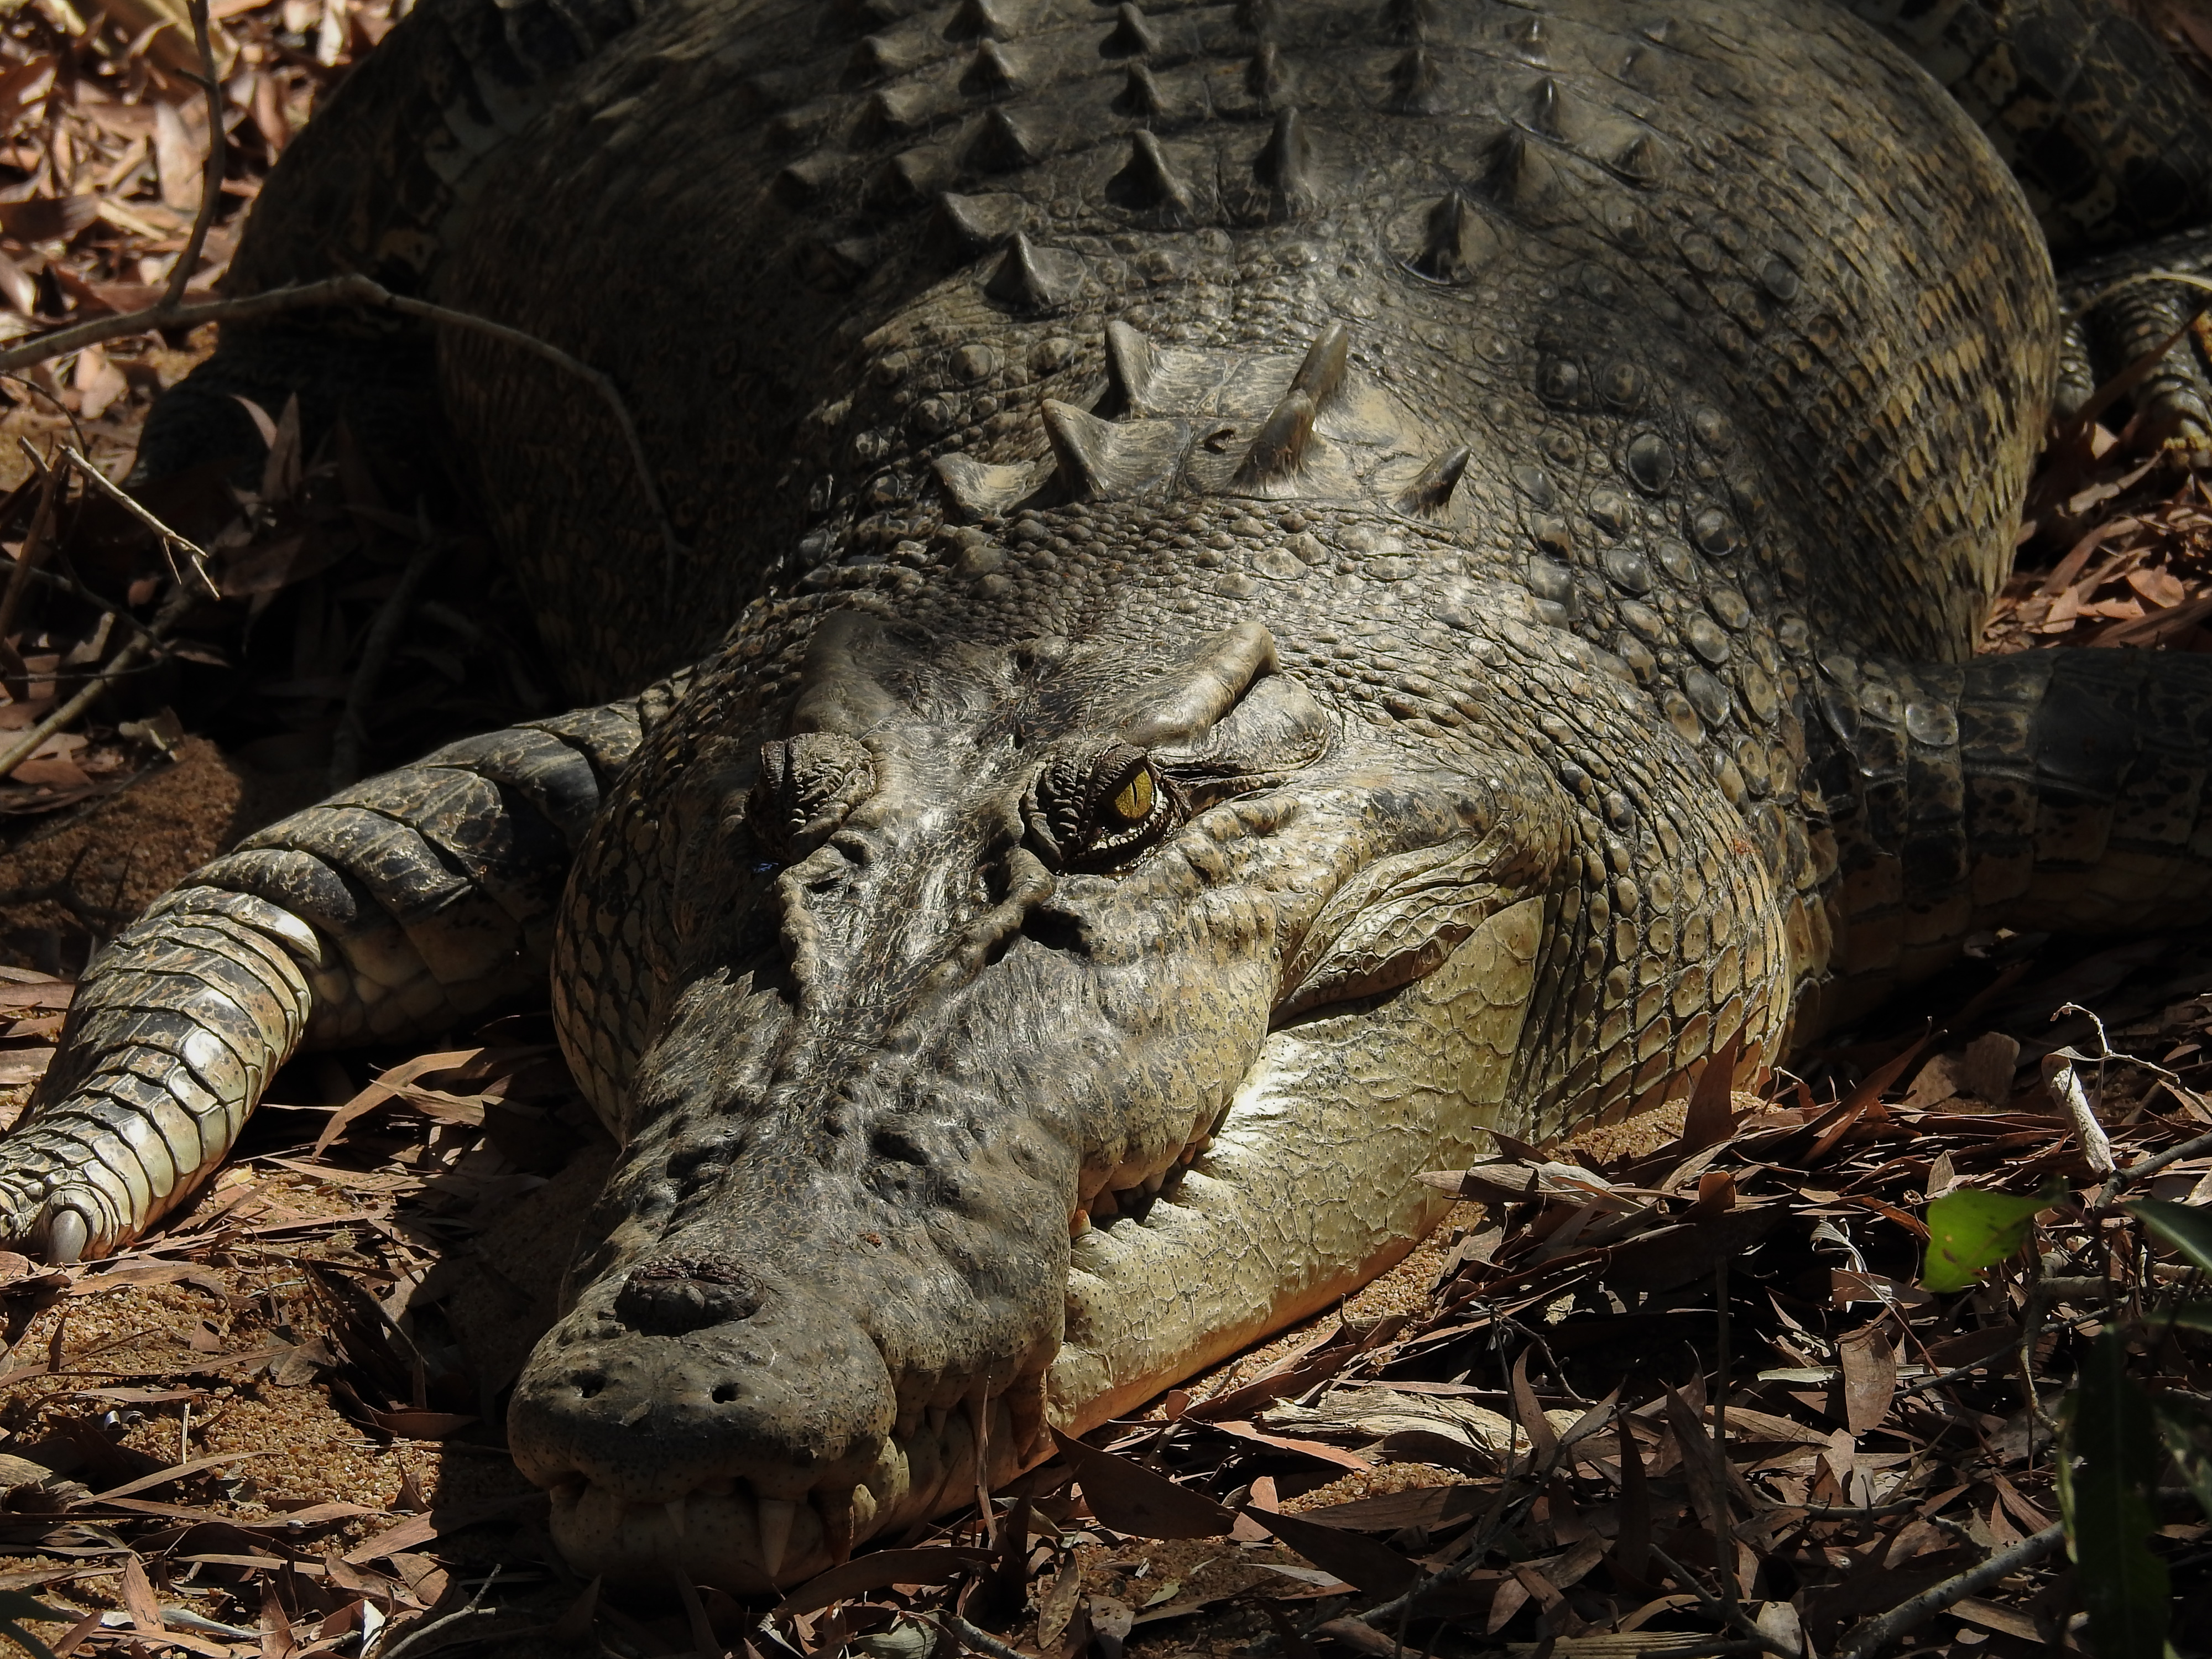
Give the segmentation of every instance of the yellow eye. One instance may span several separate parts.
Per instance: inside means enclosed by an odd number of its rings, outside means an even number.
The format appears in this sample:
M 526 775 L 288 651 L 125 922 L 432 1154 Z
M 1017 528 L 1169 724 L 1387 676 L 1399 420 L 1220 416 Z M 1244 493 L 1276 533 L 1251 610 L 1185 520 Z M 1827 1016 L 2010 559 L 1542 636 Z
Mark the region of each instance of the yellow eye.
M 1140 768 L 1112 801 L 1112 810 L 1125 823 L 1140 823 L 1149 816 L 1154 805 L 1154 788 L 1149 768 Z

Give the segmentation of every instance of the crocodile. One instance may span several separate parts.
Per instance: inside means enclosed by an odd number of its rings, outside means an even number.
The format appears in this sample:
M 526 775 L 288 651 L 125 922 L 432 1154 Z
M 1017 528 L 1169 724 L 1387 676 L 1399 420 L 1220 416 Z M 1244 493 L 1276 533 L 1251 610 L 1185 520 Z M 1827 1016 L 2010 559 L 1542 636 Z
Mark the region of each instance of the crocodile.
M 260 195 L 230 279 L 244 293 L 349 270 L 553 343 L 623 387 L 678 546 L 669 549 L 608 407 L 557 365 L 477 328 L 403 333 L 371 312 L 242 325 L 155 414 L 141 476 L 224 453 L 241 392 L 407 426 L 426 386 L 523 585 L 580 709 L 453 744 L 247 838 L 118 935 L 84 976 L 52 1072 L 0 1154 L 0 1233 L 60 1261 L 112 1252 L 191 1195 L 285 1059 L 303 1047 L 416 1039 L 550 989 L 563 1051 L 623 1152 L 509 1408 L 508 1441 L 580 1572 L 766 1593 L 969 1500 L 1193 1371 L 1334 1301 L 1405 1255 L 1445 1202 L 1420 1173 L 1677 1099 L 1717 1064 L 1735 1081 L 1958 957 L 1973 931 L 2195 926 L 2212 907 L 2212 664 L 2120 650 L 1972 659 L 1978 619 L 2008 566 L 2045 412 L 2172 322 L 2155 288 L 2063 317 L 2051 248 L 2077 285 L 2205 256 L 2208 125 L 2148 39 L 2100 5 L 1796 0 L 1255 0 L 1145 8 L 1082 0 L 423 0 L 304 134 Z M 2206 429 L 2186 364 L 2136 396 L 2177 442 Z

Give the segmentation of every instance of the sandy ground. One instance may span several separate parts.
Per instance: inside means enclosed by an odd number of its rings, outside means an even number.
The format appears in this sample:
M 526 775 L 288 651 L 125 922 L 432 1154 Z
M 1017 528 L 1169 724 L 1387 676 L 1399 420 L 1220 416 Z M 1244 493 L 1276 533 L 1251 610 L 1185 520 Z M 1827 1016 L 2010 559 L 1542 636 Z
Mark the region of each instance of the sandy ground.
M 254 830 L 320 797 L 323 780 L 314 773 L 266 774 L 222 752 L 204 738 L 185 737 L 167 763 L 151 766 L 120 791 L 45 818 L 0 824 L 0 963 L 70 975 L 82 969 L 88 943 L 102 941 L 191 872 Z

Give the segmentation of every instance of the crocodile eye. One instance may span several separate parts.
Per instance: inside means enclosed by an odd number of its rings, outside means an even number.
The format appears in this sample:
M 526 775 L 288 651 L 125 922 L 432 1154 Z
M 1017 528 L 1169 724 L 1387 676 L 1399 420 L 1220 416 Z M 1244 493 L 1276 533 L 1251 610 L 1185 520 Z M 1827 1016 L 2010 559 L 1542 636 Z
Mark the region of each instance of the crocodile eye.
M 1182 793 L 1145 751 L 1121 742 L 1093 744 L 1055 756 L 1038 771 L 1024 805 L 1032 840 L 1048 861 L 1064 870 L 1103 870 L 1127 862 L 1170 830 L 1182 816 Z
M 1112 811 L 1123 823 L 1140 823 L 1151 814 L 1156 797 L 1151 769 L 1148 763 L 1136 771 L 1116 795 L 1111 804 Z

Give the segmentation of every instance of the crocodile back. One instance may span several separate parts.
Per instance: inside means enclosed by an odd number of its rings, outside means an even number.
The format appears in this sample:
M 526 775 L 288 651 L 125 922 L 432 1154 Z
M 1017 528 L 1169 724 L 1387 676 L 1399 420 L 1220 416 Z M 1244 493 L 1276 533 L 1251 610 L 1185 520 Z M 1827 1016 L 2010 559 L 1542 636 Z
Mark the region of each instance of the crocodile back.
M 1957 107 L 1869 27 L 1824 4 L 1253 3 L 1115 13 L 1083 0 L 964 0 L 884 23 L 818 7 L 696 0 L 665 8 L 567 79 L 471 207 L 441 287 L 450 301 L 539 333 L 622 380 L 690 555 L 664 599 L 662 558 L 614 430 L 582 387 L 495 341 L 447 340 L 447 393 L 579 691 L 595 695 L 694 653 L 766 581 L 841 558 L 921 562 L 956 513 L 938 483 L 942 456 L 1022 466 L 1045 453 L 1040 399 L 1096 405 L 1107 383 L 1103 326 L 1115 317 L 1224 348 L 1283 349 L 1334 313 L 1429 434 L 1474 448 L 1480 539 L 1511 566 L 1537 556 L 1576 574 L 1620 544 L 1661 561 L 1680 542 L 1753 574 L 1753 604 L 1908 656 L 1958 659 L 2000 573 L 2052 369 L 2053 307 L 2047 262 L 2018 190 Z

